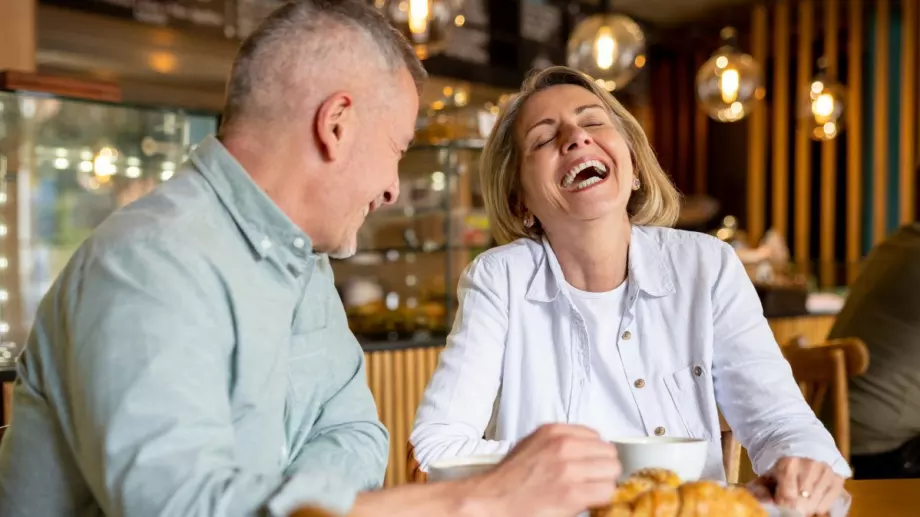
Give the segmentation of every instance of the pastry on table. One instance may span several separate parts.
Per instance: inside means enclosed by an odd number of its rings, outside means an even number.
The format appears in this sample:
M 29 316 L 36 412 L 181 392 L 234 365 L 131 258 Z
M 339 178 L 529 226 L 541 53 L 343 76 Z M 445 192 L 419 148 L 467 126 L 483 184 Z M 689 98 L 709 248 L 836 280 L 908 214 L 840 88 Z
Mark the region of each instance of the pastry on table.
M 748 490 L 741 487 L 727 486 L 711 481 L 700 481 L 681 483 L 677 474 L 665 469 L 646 469 L 635 473 L 617 487 L 609 507 L 592 509 L 590 517 L 767 517 L 767 512 Z

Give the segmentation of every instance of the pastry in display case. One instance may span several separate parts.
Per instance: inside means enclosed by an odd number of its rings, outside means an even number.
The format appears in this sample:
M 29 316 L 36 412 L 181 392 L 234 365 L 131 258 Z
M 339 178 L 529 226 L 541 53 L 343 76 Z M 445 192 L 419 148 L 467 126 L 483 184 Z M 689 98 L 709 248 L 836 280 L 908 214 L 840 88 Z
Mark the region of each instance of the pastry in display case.
M 77 248 L 109 214 L 143 195 L 173 175 L 197 141 L 217 130 L 217 115 L 80 100 L 37 93 L 0 91 L 0 254 L 0 330 L 4 342 L 22 343 L 40 300 Z
M 477 168 L 482 142 L 468 142 L 439 145 L 420 144 L 410 148 L 400 165 L 400 196 L 395 204 L 384 207 L 369 215 L 359 234 L 357 255 L 333 262 L 336 277 L 352 330 L 364 342 L 416 340 L 443 340 L 451 323 L 455 306 L 455 288 L 462 270 L 477 254 L 491 245 L 491 238 L 482 200 Z

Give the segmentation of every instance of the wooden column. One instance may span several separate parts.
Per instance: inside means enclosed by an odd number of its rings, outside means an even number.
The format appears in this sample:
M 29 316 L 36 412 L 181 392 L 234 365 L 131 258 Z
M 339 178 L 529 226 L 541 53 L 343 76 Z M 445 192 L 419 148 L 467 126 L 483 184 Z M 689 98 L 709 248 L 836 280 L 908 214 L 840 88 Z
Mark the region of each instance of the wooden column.
M 905 224 L 915 220 L 916 171 L 918 154 L 916 134 L 917 130 L 917 120 L 913 115 L 918 104 L 917 63 L 920 40 L 918 33 L 920 22 L 920 0 L 903 0 L 903 10 L 902 51 L 900 103 L 902 113 L 900 121 L 899 163 L 900 191 L 900 223 Z
M 875 245 L 885 238 L 887 233 L 888 159 L 888 118 L 889 57 L 890 9 L 889 0 L 877 0 L 874 4 L 876 14 L 875 41 L 875 79 L 873 111 L 874 115 L 872 151 L 873 155 L 873 224 L 871 245 Z
M 759 102 L 750 115 L 748 139 L 748 177 L 747 192 L 748 214 L 748 233 L 751 246 L 757 246 L 765 234 L 766 181 L 767 151 L 767 117 L 765 102 Z M 763 66 L 767 61 L 767 37 L 768 13 L 766 4 L 758 4 L 753 10 L 751 45 L 752 55 L 755 61 Z
M 837 180 L 837 138 L 821 143 L 821 182 L 820 191 L 821 195 L 820 210 L 820 262 L 819 269 L 821 287 L 831 287 L 837 283 L 837 269 L 835 261 L 836 212 Z M 837 79 L 839 51 L 838 41 L 839 19 L 839 0 L 827 0 L 825 7 L 824 28 L 825 32 L 823 56 L 827 64 L 827 69 L 830 76 Z
M 775 9 L 774 32 L 773 42 L 774 46 L 773 115 L 773 165 L 772 169 L 773 191 L 772 227 L 787 239 L 789 235 L 788 212 L 788 185 L 789 171 L 788 167 L 789 149 L 787 135 L 790 127 L 789 120 L 789 92 L 788 85 L 790 61 L 789 39 L 790 29 L 789 0 L 777 0 Z
M 34 73 L 36 65 L 35 61 L 36 47 L 36 8 L 37 0 L 1 0 L 0 5 L 0 70 L 14 70 Z
M 16 222 L 17 207 L 15 191 L 16 183 L 9 181 L 15 174 L 23 157 L 19 155 L 17 141 L 0 142 L 0 183 L 0 222 L 7 230 L 0 244 L 0 255 L 4 260 L 0 266 L 0 287 L 10 293 L 4 308 L 4 322 L 10 325 L 11 334 L 0 338 L 5 341 L 10 339 L 19 340 L 25 335 L 24 329 L 19 329 L 21 319 L 21 301 L 17 294 L 19 290 L 18 230 Z M 36 66 L 36 0 L 0 0 L 0 70 L 11 70 L 34 73 Z M 5 383 L 0 386 L 0 394 L 3 398 L 3 413 L 0 417 L 0 426 L 9 423 L 11 404 L 11 384 Z
M 810 272 L 811 198 L 811 150 L 810 129 L 800 121 L 796 121 L 794 156 L 795 163 L 794 172 L 795 195 L 794 204 L 794 260 L 804 273 Z M 796 88 L 793 94 L 794 104 L 797 109 L 800 96 L 809 89 L 812 78 L 814 62 L 812 50 L 812 43 L 814 27 L 813 20 L 814 7 L 811 0 L 801 0 L 798 9 L 798 36 Z
M 848 28 L 848 77 L 847 81 L 846 126 L 851 129 L 846 131 L 847 145 L 847 190 L 846 241 L 847 282 L 851 283 L 858 274 L 860 261 L 862 254 L 862 219 L 863 209 L 862 197 L 863 193 L 862 164 L 862 84 L 863 22 L 863 3 L 852 1 L 847 4 Z

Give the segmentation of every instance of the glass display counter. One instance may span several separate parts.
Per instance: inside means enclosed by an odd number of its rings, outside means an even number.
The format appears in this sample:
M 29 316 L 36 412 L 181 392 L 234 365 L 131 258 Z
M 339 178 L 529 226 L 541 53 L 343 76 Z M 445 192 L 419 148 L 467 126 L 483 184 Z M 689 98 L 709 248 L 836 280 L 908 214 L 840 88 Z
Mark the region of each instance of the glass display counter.
M 217 129 L 216 115 L 189 113 L 175 110 L 144 108 L 63 98 L 39 94 L 0 91 L 0 333 L 6 354 L 0 349 L 0 363 L 15 356 L 9 351 L 24 341 L 41 298 L 79 245 L 112 212 L 148 192 L 162 181 L 168 180 L 196 142 Z

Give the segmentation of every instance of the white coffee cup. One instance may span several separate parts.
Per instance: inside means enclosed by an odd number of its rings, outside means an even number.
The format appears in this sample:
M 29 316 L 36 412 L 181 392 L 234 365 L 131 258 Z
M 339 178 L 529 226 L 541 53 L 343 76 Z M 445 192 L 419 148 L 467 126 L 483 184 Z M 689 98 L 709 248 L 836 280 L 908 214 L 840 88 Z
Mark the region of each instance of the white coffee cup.
M 699 480 L 705 466 L 709 444 L 706 440 L 689 438 L 667 437 L 637 437 L 633 438 L 619 438 L 610 441 L 616 446 L 622 467 L 621 481 L 625 479 L 637 471 L 646 468 L 661 468 L 671 470 L 684 482 Z
M 428 480 L 433 482 L 437 481 L 454 480 L 466 478 L 487 472 L 493 468 L 502 461 L 505 455 L 499 454 L 491 455 L 477 455 L 462 457 L 457 457 L 443 458 L 430 463 L 428 467 Z

